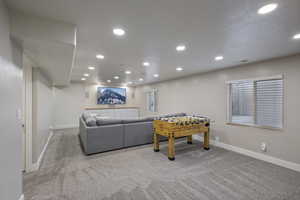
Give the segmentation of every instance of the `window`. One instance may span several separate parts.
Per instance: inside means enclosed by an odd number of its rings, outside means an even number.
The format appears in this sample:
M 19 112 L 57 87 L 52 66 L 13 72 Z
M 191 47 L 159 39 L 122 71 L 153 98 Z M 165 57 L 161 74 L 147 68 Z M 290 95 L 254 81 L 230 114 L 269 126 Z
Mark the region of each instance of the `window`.
M 262 127 L 279 128 L 283 128 L 283 80 L 282 76 L 276 76 L 278 77 L 273 77 L 261 79 L 245 80 L 232 81 L 228 83 L 228 97 L 229 101 L 228 108 L 228 122 L 235 124 L 250 125 Z
M 156 89 L 152 89 L 151 91 L 146 92 L 147 107 L 147 111 L 154 112 L 158 111 L 157 110 L 157 101 L 156 103 L 157 97 L 157 91 Z

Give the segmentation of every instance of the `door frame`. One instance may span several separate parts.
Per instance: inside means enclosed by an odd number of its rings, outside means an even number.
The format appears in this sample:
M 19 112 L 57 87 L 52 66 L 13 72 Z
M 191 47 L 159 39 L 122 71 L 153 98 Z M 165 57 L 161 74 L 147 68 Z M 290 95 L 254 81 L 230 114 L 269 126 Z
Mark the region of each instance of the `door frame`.
M 25 152 L 23 152 L 25 157 L 24 162 L 26 163 L 22 164 L 25 166 L 24 172 L 30 172 L 35 170 L 34 165 L 32 161 L 32 131 L 32 82 L 33 84 L 32 75 L 32 63 L 30 59 L 23 53 L 23 80 L 25 91 L 25 99 L 24 97 L 25 102 L 23 114 L 24 116 L 24 122 L 25 140 L 23 144 L 25 143 Z

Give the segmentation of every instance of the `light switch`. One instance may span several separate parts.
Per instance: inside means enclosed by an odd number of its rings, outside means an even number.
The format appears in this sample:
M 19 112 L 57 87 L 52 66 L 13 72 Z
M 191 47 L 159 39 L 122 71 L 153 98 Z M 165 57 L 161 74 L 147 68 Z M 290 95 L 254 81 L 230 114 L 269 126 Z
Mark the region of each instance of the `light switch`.
M 21 109 L 17 109 L 16 113 L 17 117 L 17 118 L 21 123 L 22 121 L 22 113 Z

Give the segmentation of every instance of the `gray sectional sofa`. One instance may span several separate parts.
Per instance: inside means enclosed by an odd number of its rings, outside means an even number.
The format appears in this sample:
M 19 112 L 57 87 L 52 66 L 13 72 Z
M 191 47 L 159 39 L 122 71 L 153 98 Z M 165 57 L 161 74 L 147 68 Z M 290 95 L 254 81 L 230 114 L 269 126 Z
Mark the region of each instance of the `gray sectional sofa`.
M 186 113 L 179 113 L 170 115 L 166 115 L 153 117 L 136 118 L 124 119 L 116 119 L 108 118 L 101 116 L 94 115 L 91 113 L 83 113 L 80 119 L 80 131 L 79 135 L 83 150 L 86 155 L 108 151 L 118 149 L 139 145 L 153 143 L 153 119 L 163 117 L 182 116 L 186 116 Z M 166 140 L 166 138 L 162 138 L 162 140 Z

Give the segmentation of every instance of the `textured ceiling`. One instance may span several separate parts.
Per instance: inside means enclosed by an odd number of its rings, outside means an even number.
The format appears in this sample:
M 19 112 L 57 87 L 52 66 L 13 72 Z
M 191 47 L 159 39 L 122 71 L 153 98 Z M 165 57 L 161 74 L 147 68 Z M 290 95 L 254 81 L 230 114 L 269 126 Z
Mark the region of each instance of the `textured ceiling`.
M 77 50 L 74 67 L 71 75 L 73 81 L 79 81 L 84 73 L 92 74 L 86 82 L 104 82 L 108 79 L 112 80 L 112 84 L 125 83 L 129 81 L 138 82 L 138 78 L 143 78 L 145 83 L 166 80 L 201 72 L 239 65 L 241 60 L 248 60 L 252 62 L 299 53 L 300 49 L 300 41 L 292 41 L 292 36 L 300 31 L 300 0 L 274 0 L 279 6 L 274 12 L 262 16 L 257 14 L 257 9 L 271 1 L 255 0 L 165 0 L 161 1 L 147 0 L 10 0 L 6 3 L 12 8 L 27 13 L 71 23 L 77 25 Z M 125 37 L 118 38 L 112 34 L 113 27 L 123 27 L 126 31 Z M 178 53 L 175 49 L 178 44 L 184 44 L 188 47 L 184 53 Z M 218 62 L 213 60 L 216 55 L 223 55 L 225 60 Z M 105 60 L 97 60 L 95 56 L 98 52 L 105 56 Z M 183 66 L 184 70 L 179 73 L 174 69 L 178 66 Z M 144 61 L 150 62 L 151 66 L 147 67 L 141 66 Z M 96 67 L 95 71 L 88 71 L 88 65 Z M 132 74 L 126 75 L 124 70 L 131 70 Z M 156 73 L 160 74 L 159 79 L 152 76 Z M 116 75 L 120 76 L 119 80 L 112 79 Z

